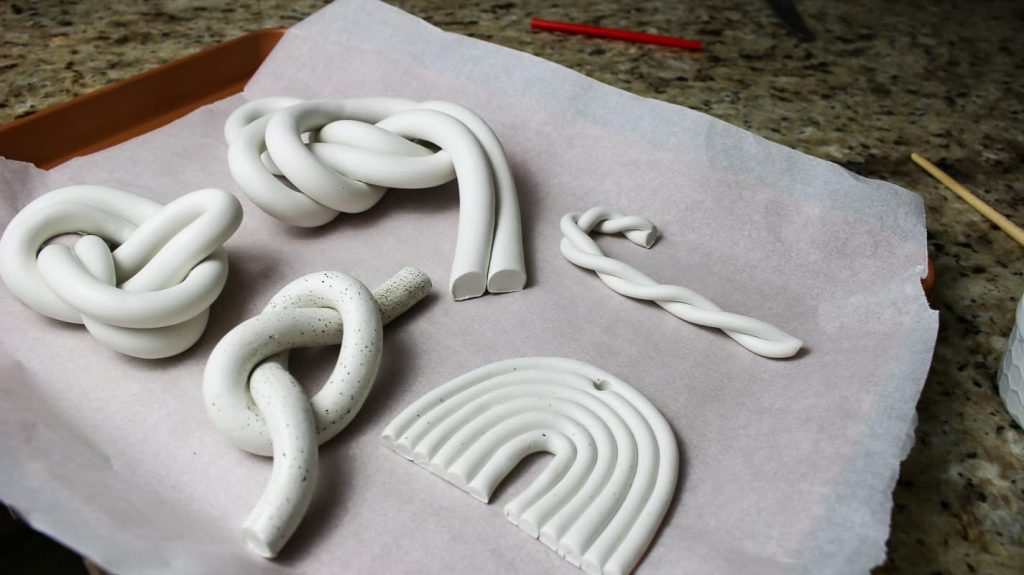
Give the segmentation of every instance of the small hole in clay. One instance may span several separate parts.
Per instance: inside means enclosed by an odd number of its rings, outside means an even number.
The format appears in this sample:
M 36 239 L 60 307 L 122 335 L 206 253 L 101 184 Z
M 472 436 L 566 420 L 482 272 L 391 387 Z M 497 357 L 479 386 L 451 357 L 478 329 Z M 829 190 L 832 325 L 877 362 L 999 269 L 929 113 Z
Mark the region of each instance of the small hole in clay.
M 606 390 L 607 388 L 607 384 L 605 381 L 601 380 L 597 380 L 593 382 L 593 386 L 596 390 L 601 391 Z

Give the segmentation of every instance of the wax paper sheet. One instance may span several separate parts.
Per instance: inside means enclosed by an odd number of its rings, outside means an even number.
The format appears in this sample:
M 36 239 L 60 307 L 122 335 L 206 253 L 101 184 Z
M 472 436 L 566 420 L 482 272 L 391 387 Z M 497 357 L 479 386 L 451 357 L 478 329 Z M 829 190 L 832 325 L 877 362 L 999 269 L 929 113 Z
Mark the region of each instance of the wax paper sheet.
M 363 0 L 333 4 L 291 29 L 245 90 L 161 129 L 46 172 L 13 161 L 0 163 L 0 216 L 6 225 L 17 209 L 52 188 L 73 183 L 109 184 L 166 202 L 188 191 L 216 185 L 242 196 L 229 175 L 221 129 L 226 116 L 246 99 L 280 94 L 310 98 L 385 95 L 457 101 L 486 117 L 504 143 L 518 182 L 530 279 L 526 291 L 454 303 L 445 292 L 459 211 L 456 188 L 392 192 L 367 214 L 345 215 L 319 229 L 296 229 L 275 221 L 243 198 L 245 221 L 228 244 L 231 277 L 200 343 L 180 357 L 157 361 L 132 360 L 105 349 L 82 328 L 42 318 L 0 288 L 0 438 L 0 497 L 40 528 L 118 573 L 574 573 L 574 568 L 504 519 L 500 507 L 540 471 L 544 457 L 529 462 L 487 506 L 380 446 L 379 433 L 404 405 L 451 378 L 492 361 L 521 356 L 566 356 L 594 363 L 641 389 L 664 412 L 680 440 L 683 464 L 677 496 L 639 573 L 862 573 L 883 560 L 894 482 L 912 439 L 914 407 L 928 370 L 937 324 L 918 283 L 927 263 L 922 199 L 894 185 L 864 178 L 694 111 L 620 91 L 533 56 L 444 32 L 391 7 Z M 423 268 L 435 281 L 434 295 L 386 329 L 384 365 L 370 399 L 349 429 L 321 448 L 320 481 L 308 516 L 279 559 L 270 563 L 246 553 L 238 529 L 269 477 L 270 461 L 235 449 L 207 420 L 201 394 L 201 373 L 211 348 L 232 326 L 257 313 L 276 290 L 302 273 L 344 270 L 375 286 L 407 264 Z M 764 360 L 715 331 L 686 324 L 654 305 L 623 298 L 559 256 L 559 217 L 600 204 L 652 218 L 664 235 L 651 251 L 611 237 L 600 240 L 604 249 L 661 281 L 695 288 L 725 308 L 772 322 L 807 342 L 806 352 L 789 361 Z M 335 349 L 298 353 L 292 363 L 312 390 L 326 373 Z

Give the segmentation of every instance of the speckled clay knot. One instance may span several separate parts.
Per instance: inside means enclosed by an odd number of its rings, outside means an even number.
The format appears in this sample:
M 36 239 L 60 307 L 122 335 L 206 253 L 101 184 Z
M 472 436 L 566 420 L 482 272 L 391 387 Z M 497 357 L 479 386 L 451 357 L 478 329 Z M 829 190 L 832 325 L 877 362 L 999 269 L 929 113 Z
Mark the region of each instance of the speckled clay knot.
M 595 207 L 582 214 L 567 214 L 561 220 L 560 225 L 563 236 L 560 246 L 562 255 L 575 265 L 595 272 L 610 289 L 627 297 L 654 302 L 670 313 L 687 322 L 720 329 L 742 346 L 756 354 L 771 358 L 787 358 L 797 353 L 803 345 L 801 340 L 764 321 L 724 311 L 711 301 L 693 290 L 679 286 L 660 284 L 643 273 L 624 263 L 606 256 L 589 234 L 595 232 L 606 234 L 622 234 L 635 244 L 648 248 L 656 242 L 659 232 L 652 222 L 639 216 L 626 216 L 607 207 Z
M 369 97 L 305 102 L 291 98 L 271 98 L 252 101 L 238 108 L 227 120 L 224 134 L 229 144 L 229 168 L 236 182 L 256 205 L 274 217 L 296 226 L 315 227 L 333 220 L 340 212 L 355 213 L 366 211 L 378 202 L 389 187 L 415 189 L 434 187 L 458 177 L 460 201 L 458 230 L 449 288 L 456 301 L 489 293 L 521 291 L 526 281 L 518 201 L 514 179 L 500 141 L 482 118 L 464 107 L 446 102 L 418 102 L 401 98 Z M 428 142 L 440 149 L 427 148 L 421 142 Z
M 84 325 L 98 340 L 120 353 L 143 358 L 169 357 L 190 348 L 202 334 L 208 321 L 208 309 L 222 291 L 228 272 L 227 257 L 222 245 L 241 224 L 242 208 L 233 195 L 219 189 L 203 189 L 182 196 L 166 205 L 133 194 L 104 186 L 80 185 L 53 190 L 30 203 L 13 218 L 0 240 L 0 273 L 9 289 L 27 306 L 51 318 Z M 82 234 L 73 250 L 62 244 L 45 244 L 63 234 Z
M 554 455 L 549 464 L 525 490 L 505 505 L 506 518 L 589 574 L 619 575 L 631 572 L 649 546 L 673 498 L 679 470 L 679 456 L 676 438 L 664 416 L 639 391 L 612 375 L 586 363 L 564 358 L 519 358 L 491 364 L 454 379 L 423 396 L 400 413 L 383 432 L 384 445 L 485 502 L 508 473 L 530 454 L 544 452 Z
M 204 394 L 208 414 L 216 426 L 239 447 L 253 453 L 274 456 L 273 470 L 267 488 L 243 525 L 243 535 L 250 549 L 265 557 L 274 557 L 298 526 L 311 500 L 317 471 L 317 447 L 343 430 L 360 410 L 376 378 L 382 351 L 382 326 L 408 309 L 430 292 L 431 282 L 422 271 L 405 267 L 373 294 L 357 279 L 341 272 L 322 272 L 306 275 L 288 284 L 273 297 L 262 313 L 244 322 L 225 335 L 212 352 L 204 372 Z M 340 344 L 340 353 L 331 376 L 311 399 L 287 369 L 288 349 Z

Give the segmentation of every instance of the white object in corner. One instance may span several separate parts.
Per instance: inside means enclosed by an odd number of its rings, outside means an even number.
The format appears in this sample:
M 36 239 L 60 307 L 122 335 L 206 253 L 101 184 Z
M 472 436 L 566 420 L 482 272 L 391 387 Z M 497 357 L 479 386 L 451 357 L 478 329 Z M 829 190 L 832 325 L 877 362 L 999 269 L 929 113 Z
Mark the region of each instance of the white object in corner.
M 612 290 L 626 297 L 654 302 L 676 317 L 691 323 L 720 329 L 742 346 L 754 353 L 768 358 L 789 358 L 801 349 L 803 342 L 772 325 L 760 320 L 724 311 L 708 299 L 693 290 L 679 286 L 660 284 L 643 273 L 624 263 L 606 256 L 589 234 L 595 232 L 606 234 L 624 234 L 632 243 L 649 249 L 657 241 L 658 231 L 652 222 L 639 216 L 626 216 L 607 207 L 594 207 L 582 214 L 567 214 L 561 219 L 560 226 L 563 236 L 560 246 L 562 255 L 575 265 L 593 271 Z
M 493 293 L 520 291 L 526 282 L 518 199 L 514 179 L 502 146 L 493 131 L 478 115 L 459 105 L 438 101 L 418 102 L 402 98 L 370 97 L 339 100 L 302 101 L 292 98 L 271 98 L 252 101 L 235 110 L 225 123 L 225 137 L 229 144 L 229 168 L 236 182 L 256 205 L 275 218 L 293 225 L 315 228 L 332 220 L 341 212 L 356 213 L 368 210 L 380 200 L 388 187 L 415 189 L 434 187 L 458 177 L 460 202 L 457 238 L 449 288 L 456 301 L 476 297 L 487 291 Z M 435 151 L 416 142 L 430 142 L 441 149 Z
M 583 362 L 561 358 L 521 358 L 490 364 L 457 378 L 432 391 L 403 410 L 384 430 L 383 444 L 485 502 L 508 473 L 526 456 L 543 451 L 555 456 L 536 480 L 505 507 L 506 518 L 588 573 L 623 574 L 632 571 L 650 544 L 674 496 L 679 470 L 679 453 L 676 439 L 665 417 L 637 390 L 612 375 Z
M 998 385 L 999 393 L 1008 411 L 1018 425 L 1024 426 L 1024 335 L 1021 330 L 1024 325 L 1024 298 L 1022 298 L 1016 309 L 1015 324 L 1008 341 L 1007 346 L 998 374 Z
M 191 347 L 205 331 L 210 307 L 224 288 L 228 271 L 227 256 L 221 245 L 237 230 L 243 214 L 239 202 L 229 193 L 216 189 L 203 189 L 182 196 L 165 205 L 131 193 L 103 186 L 77 185 L 52 191 L 31 202 L 14 217 L 0 239 L 0 275 L 17 298 L 40 314 L 62 321 L 83 324 L 100 342 L 123 354 L 143 358 L 160 358 L 175 355 Z M 52 239 L 65 234 L 82 234 L 73 250 L 62 244 L 46 244 Z
M 339 272 L 322 272 L 306 275 L 288 284 L 273 297 L 262 313 L 236 326 L 220 341 L 211 354 L 204 373 L 204 395 L 208 415 L 216 426 L 238 447 L 258 455 L 273 455 L 273 467 L 268 486 L 243 525 L 243 536 L 250 549 L 263 557 L 275 557 L 300 523 L 311 501 L 318 467 L 317 447 L 343 430 L 360 410 L 374 383 L 382 354 L 382 326 L 409 309 L 430 291 L 431 281 L 421 270 L 405 267 L 373 294 L 357 279 Z M 288 349 L 340 344 L 340 353 L 333 372 L 319 391 L 310 399 L 287 369 Z

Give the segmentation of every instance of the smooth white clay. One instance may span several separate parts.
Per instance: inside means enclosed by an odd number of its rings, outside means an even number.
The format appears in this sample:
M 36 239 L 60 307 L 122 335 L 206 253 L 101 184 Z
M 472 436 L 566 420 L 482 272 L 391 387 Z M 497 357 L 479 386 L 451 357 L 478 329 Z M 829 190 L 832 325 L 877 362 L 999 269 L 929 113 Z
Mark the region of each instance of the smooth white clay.
M 623 262 L 607 257 L 589 234 L 595 232 L 605 234 L 622 234 L 635 244 L 647 248 L 653 246 L 658 236 L 658 229 L 648 220 L 638 216 L 626 216 L 607 207 L 594 207 L 582 214 L 568 214 L 561 219 L 560 225 L 563 236 L 560 246 L 562 255 L 576 266 L 593 271 L 612 290 L 626 297 L 654 302 L 675 316 L 690 323 L 719 329 L 749 351 L 768 358 L 787 358 L 796 354 L 804 344 L 801 340 L 766 322 L 738 314 L 724 311 L 706 297 L 686 287 L 661 284 Z
M 274 557 L 297 528 L 311 501 L 317 472 L 317 447 L 343 430 L 360 410 L 375 381 L 382 354 L 382 326 L 406 311 L 430 292 L 431 280 L 419 269 L 404 268 L 372 294 L 359 280 L 339 272 L 322 272 L 306 275 L 288 284 L 274 296 L 262 313 L 236 326 L 216 345 L 205 368 L 203 388 L 207 411 L 214 424 L 240 448 L 259 455 L 274 455 L 272 472 L 265 491 L 243 525 L 243 536 L 249 548 L 263 557 Z M 334 370 L 319 391 L 310 399 L 287 369 L 288 350 L 295 348 L 341 344 Z
M 173 356 L 192 346 L 205 330 L 209 308 L 222 291 L 228 272 L 227 258 L 222 246 L 238 227 L 242 217 L 241 205 L 229 192 L 207 188 L 186 194 L 165 205 L 115 188 L 91 185 L 76 185 L 52 191 L 31 202 L 14 217 L 0 239 L 0 275 L 16 297 L 39 314 L 65 322 L 83 324 L 100 342 L 121 353 L 145 359 Z M 65 234 L 82 235 L 73 250 L 49 240 Z
M 679 469 L 677 440 L 665 418 L 643 395 L 623 381 L 589 364 L 564 358 L 520 358 L 487 365 L 444 384 L 404 409 L 383 431 L 384 445 L 485 502 L 508 473 L 530 454 L 544 452 L 554 455 L 549 464 L 524 491 L 505 506 L 506 518 L 587 573 L 624 574 L 634 569 L 653 539 L 674 496 Z
M 447 102 L 418 102 L 401 98 L 370 97 L 302 102 L 292 98 L 271 98 L 252 101 L 238 108 L 225 123 L 225 136 L 229 143 L 229 167 L 234 178 L 249 198 L 265 212 L 290 224 L 307 227 L 324 225 L 341 212 L 358 213 L 369 209 L 381 199 L 388 188 L 420 189 L 437 186 L 458 177 L 460 200 L 458 228 L 449 289 L 456 301 L 476 297 L 487 291 L 494 293 L 522 290 L 526 282 L 518 198 L 512 172 L 498 138 L 484 120 L 466 108 Z M 427 148 L 419 142 L 428 142 L 440 149 Z

